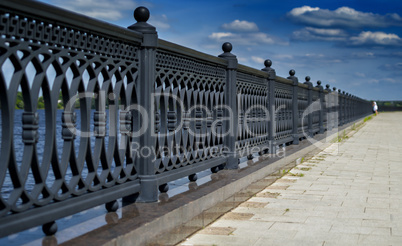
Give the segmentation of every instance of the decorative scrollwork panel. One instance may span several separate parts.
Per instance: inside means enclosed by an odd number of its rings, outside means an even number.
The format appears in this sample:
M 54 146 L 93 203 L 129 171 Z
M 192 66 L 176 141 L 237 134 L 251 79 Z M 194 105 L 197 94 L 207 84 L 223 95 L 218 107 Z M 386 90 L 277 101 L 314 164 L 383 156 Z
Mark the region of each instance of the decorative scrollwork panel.
M 155 131 L 157 135 L 155 169 L 155 173 L 161 173 L 206 160 L 220 155 L 223 145 L 223 126 L 222 121 L 224 109 L 224 89 L 226 78 L 225 68 L 191 59 L 179 56 L 166 51 L 158 50 L 156 57 L 155 108 Z
M 298 110 L 298 118 L 299 116 L 298 125 L 298 132 L 299 134 L 308 132 L 308 116 L 306 113 L 304 117 L 303 116 L 308 106 L 308 89 L 303 88 L 299 87 L 298 90 L 298 96 L 297 100 Z
M 275 81 L 275 126 L 276 124 L 275 133 L 275 140 L 280 140 L 291 136 L 293 128 L 293 122 L 292 103 L 293 97 L 292 86 L 287 84 L 283 84 Z
M 319 123 L 320 121 L 319 116 L 320 118 L 320 113 L 318 109 L 312 112 L 312 125 L 313 129 L 315 129 L 319 128 Z M 312 91 L 312 103 L 316 103 L 315 104 L 319 103 L 320 98 L 319 97 L 319 91 L 313 90 Z
M 237 151 L 247 148 L 250 148 L 261 145 L 266 144 L 268 140 L 267 118 L 269 114 L 268 111 L 268 88 L 266 79 L 252 75 L 240 72 L 237 72 L 237 100 L 239 119 L 238 124 L 239 122 L 236 146 Z
M 23 212 L 35 206 L 44 206 L 53 202 L 65 200 L 73 196 L 79 196 L 116 185 L 138 179 L 135 163 L 135 156 L 131 155 L 129 146 L 132 139 L 128 131 L 135 124 L 128 106 L 137 101 L 136 91 L 138 71 L 137 44 L 130 44 L 113 38 L 91 33 L 71 27 L 58 25 L 10 13 L 2 13 L 0 19 L 0 56 L 1 138 L 0 181 L 1 186 L 0 215 L 5 216 L 15 212 Z

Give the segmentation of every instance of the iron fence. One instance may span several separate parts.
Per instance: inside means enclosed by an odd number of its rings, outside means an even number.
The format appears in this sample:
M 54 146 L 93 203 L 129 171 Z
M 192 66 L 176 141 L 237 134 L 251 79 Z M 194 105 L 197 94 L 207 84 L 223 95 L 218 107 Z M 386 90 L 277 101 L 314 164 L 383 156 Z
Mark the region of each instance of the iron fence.
M 168 182 L 187 176 L 191 182 L 197 179 L 196 173 L 208 169 L 215 173 L 222 168 L 237 169 L 239 157 L 274 153 L 279 145 L 296 144 L 302 139 L 355 120 L 371 113 L 371 103 L 349 94 L 324 89 L 319 81 L 314 88 L 308 76 L 304 84 L 299 83 L 293 69 L 288 78 L 277 77 L 270 60 L 266 60 L 262 71 L 239 65 L 229 42 L 223 45 L 224 54 L 214 57 L 159 39 L 155 28 L 147 23 L 149 12 L 142 6 L 133 12 L 137 23 L 127 28 L 118 27 L 48 5 L 26 0 L 2 0 L 0 4 L 0 78 L 1 134 L 0 183 L 1 187 L 0 206 L 0 237 L 42 224 L 45 234 L 54 234 L 57 230 L 55 220 L 104 203 L 108 211 L 115 211 L 118 207 L 116 199 L 124 197 L 141 202 L 157 202 L 159 193 L 168 191 Z

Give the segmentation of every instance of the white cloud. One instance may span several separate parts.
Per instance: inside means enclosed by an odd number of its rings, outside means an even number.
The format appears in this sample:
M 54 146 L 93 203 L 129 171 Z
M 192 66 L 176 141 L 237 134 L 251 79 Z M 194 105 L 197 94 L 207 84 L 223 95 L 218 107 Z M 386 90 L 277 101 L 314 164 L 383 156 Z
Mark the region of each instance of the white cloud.
M 235 34 L 228 32 L 219 32 L 217 33 L 213 33 L 210 35 L 209 36 L 210 39 L 212 39 L 216 40 L 221 41 L 221 39 L 231 37 L 235 36 L 233 35 Z
M 363 73 L 359 72 L 355 72 L 354 75 L 361 78 L 365 78 L 367 76 Z
M 278 54 L 274 55 L 275 58 L 283 60 L 290 60 L 294 59 L 294 56 L 289 54 Z
M 296 31 L 293 32 L 292 37 L 293 40 L 308 41 L 344 41 L 348 35 L 346 32 L 340 29 L 326 29 L 320 28 L 306 27 L 306 28 Z
M 249 37 L 257 42 L 259 42 L 267 44 L 274 44 L 275 42 L 275 40 L 271 37 L 268 35 L 264 33 L 258 32 L 260 33 L 253 33 L 249 35 Z
M 326 36 L 347 36 L 346 32 L 340 29 L 322 29 L 318 28 L 306 27 L 306 29 L 312 33 L 319 35 Z
M 234 20 L 234 21 L 230 23 L 226 23 L 222 26 L 225 30 L 237 32 L 257 32 L 259 31 L 258 27 L 254 22 L 242 21 L 238 20 Z
M 402 46 L 402 38 L 395 34 L 391 33 L 364 31 L 359 34 L 360 35 L 350 37 L 346 32 L 340 29 L 326 29 L 320 28 L 306 27 L 303 29 L 292 32 L 292 39 L 299 41 L 324 41 L 337 42 L 341 44 L 353 46 Z M 357 56 L 364 57 L 372 57 L 375 55 L 369 51 L 364 54 L 360 54 Z
M 296 23 L 319 27 L 335 28 L 333 27 L 352 28 L 377 27 L 402 26 L 402 18 L 398 14 L 394 13 L 383 15 L 376 14 L 368 12 L 361 12 L 349 7 L 341 7 L 333 11 L 328 9 L 321 9 L 317 7 L 304 6 L 302 7 L 292 9 L 286 16 Z
M 308 6 L 302 6 L 304 7 L 295 8 L 290 11 L 290 14 L 294 16 L 299 16 L 309 12 L 318 11 L 321 9 L 318 7 L 313 7 L 315 8 Z
M 328 64 L 341 63 L 345 61 L 341 60 L 343 59 L 336 56 L 332 56 L 320 53 L 307 53 L 298 55 L 284 54 L 277 54 L 273 55 L 273 60 L 286 61 L 286 62 L 291 61 L 297 61 L 302 64 L 306 65 L 319 66 L 328 66 Z
M 215 32 L 208 36 L 209 38 L 210 39 L 220 43 L 225 42 L 230 42 L 234 45 L 253 45 L 251 46 L 257 45 L 272 44 L 287 45 L 288 43 L 281 41 L 278 39 L 268 35 L 268 34 L 260 32 L 252 33 L 242 33 L 222 32 Z
M 379 67 L 381 70 L 392 71 L 402 71 L 402 63 L 396 63 L 394 64 L 384 64 Z
M 208 36 L 209 39 L 219 43 L 226 42 L 230 42 L 234 45 L 239 45 L 250 46 L 245 48 L 250 50 L 251 46 L 262 45 L 270 45 L 274 44 L 283 45 L 288 45 L 288 43 L 276 37 L 266 34 L 268 33 L 259 32 L 258 26 L 254 22 L 235 20 L 232 22 L 223 24 L 222 28 L 226 30 L 226 32 L 214 32 Z
M 378 84 L 380 81 L 381 80 L 375 79 L 371 79 L 367 81 L 369 84 Z
M 170 26 L 168 22 L 168 19 L 166 15 L 157 16 L 153 15 L 151 15 L 149 21 L 147 22 L 151 24 L 151 25 L 155 26 L 157 30 L 163 29 L 161 30 L 166 30 L 170 28 Z
M 130 10 L 134 10 L 137 5 L 135 1 L 131 0 L 67 0 L 69 1 L 63 0 L 53 0 L 54 3 L 63 8 L 86 15 L 91 17 L 100 19 L 105 20 L 110 20 L 114 21 L 123 18 L 123 11 Z
M 397 80 L 393 78 L 387 77 L 388 78 L 375 79 L 371 79 L 367 81 L 370 84 L 389 83 L 393 84 L 400 83 L 400 80 Z
M 370 58 L 374 58 L 376 57 L 374 53 L 372 52 L 355 52 L 350 55 L 354 58 L 365 58 L 363 59 Z
M 401 38 L 397 35 L 392 33 L 388 34 L 383 32 L 379 32 L 363 31 L 358 36 L 352 37 L 350 39 L 350 45 L 371 45 L 392 46 L 402 46 L 402 38 Z
M 305 57 L 312 58 L 322 58 L 325 56 L 322 54 L 316 54 L 312 53 L 314 54 L 308 53 L 304 55 Z
M 398 81 L 392 78 L 384 78 L 383 80 L 386 82 L 393 83 L 397 83 Z
M 249 59 L 248 59 L 244 57 L 237 57 L 239 63 L 247 63 Z
M 255 63 L 262 64 L 264 63 L 265 59 L 261 58 L 262 57 L 252 56 L 251 58 Z

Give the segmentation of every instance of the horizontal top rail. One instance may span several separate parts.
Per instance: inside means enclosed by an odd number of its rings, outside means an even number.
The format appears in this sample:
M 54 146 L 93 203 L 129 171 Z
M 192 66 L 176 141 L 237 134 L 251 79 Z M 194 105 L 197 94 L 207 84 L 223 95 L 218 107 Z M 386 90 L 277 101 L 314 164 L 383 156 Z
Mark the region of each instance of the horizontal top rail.
M 57 26 L 60 25 L 67 25 L 82 30 L 86 30 L 90 33 L 95 34 L 99 34 L 111 36 L 117 39 L 140 43 L 142 41 L 143 35 L 138 32 L 102 21 L 80 14 L 40 2 L 28 0 L 2 0 L 0 3 L 0 7 L 12 10 L 15 13 L 26 15 L 26 17 L 40 18 L 41 20 Z
M 302 88 L 308 89 L 308 85 L 307 84 L 299 83 L 298 86 Z
M 268 74 L 266 72 L 253 68 L 243 65 L 239 64 L 238 67 L 237 71 L 247 73 L 255 76 L 264 78 L 268 78 Z
M 321 90 L 317 87 L 315 87 L 314 84 L 312 90 L 318 91 Z
M 292 80 L 287 79 L 279 76 L 276 76 L 275 81 L 278 82 L 286 84 L 293 85 L 293 84 Z
M 175 55 L 182 55 L 187 58 L 189 57 L 196 58 L 205 62 L 214 63 L 219 65 L 226 66 L 227 65 L 227 61 L 221 58 L 197 51 L 193 49 L 186 47 L 170 42 L 166 41 L 162 39 L 158 39 L 158 48 L 164 50 L 169 51 L 175 53 Z

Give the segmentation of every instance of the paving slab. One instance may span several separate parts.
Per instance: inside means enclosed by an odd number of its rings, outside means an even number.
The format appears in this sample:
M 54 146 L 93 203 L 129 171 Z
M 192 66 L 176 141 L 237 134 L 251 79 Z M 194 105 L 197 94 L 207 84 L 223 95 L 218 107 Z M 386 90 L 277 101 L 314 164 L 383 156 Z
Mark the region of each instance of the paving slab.
M 364 126 L 348 135 L 351 136 L 339 143 L 334 143 L 310 159 L 305 160 L 272 184 L 234 209 L 229 213 L 208 226 L 204 230 L 217 231 L 215 236 L 201 231 L 188 238 L 178 245 L 322 245 L 402 245 L 402 123 L 402 113 L 397 113 L 382 113 L 366 122 Z

